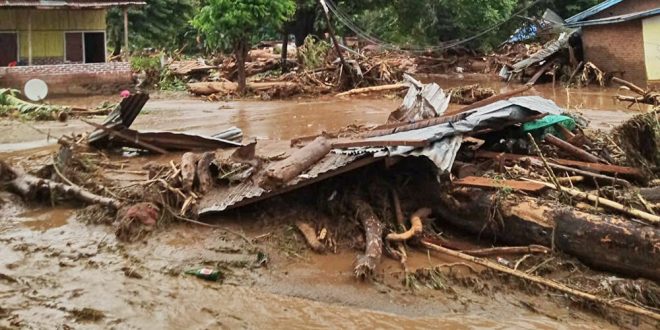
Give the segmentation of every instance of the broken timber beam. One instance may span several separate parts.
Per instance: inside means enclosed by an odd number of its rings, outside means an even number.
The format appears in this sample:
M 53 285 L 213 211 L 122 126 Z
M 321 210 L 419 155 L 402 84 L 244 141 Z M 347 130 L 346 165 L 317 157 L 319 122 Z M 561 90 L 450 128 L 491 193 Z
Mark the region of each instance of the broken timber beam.
M 604 161 L 597 157 L 589 153 L 582 149 L 562 140 L 551 134 L 546 134 L 544 138 L 546 142 L 579 159 L 585 161 L 595 163 L 604 163 Z
M 341 148 L 364 147 L 376 147 L 399 146 L 424 147 L 430 145 L 429 141 L 425 140 L 358 140 L 356 141 L 350 141 L 336 142 L 332 144 L 332 148 Z
M 457 180 L 453 180 L 452 184 L 460 186 L 470 186 L 488 188 L 509 188 L 515 190 L 519 190 L 533 192 L 537 192 L 545 189 L 547 187 L 543 184 L 524 181 L 512 180 L 498 180 L 485 177 L 468 176 Z
M 449 113 L 446 113 L 453 115 L 482 107 L 499 101 L 508 99 L 514 96 L 522 93 L 532 88 L 530 84 L 512 91 L 497 95 L 491 97 L 481 101 L 476 102 L 457 111 Z
M 578 161 L 563 159 L 549 158 L 548 161 L 554 163 L 566 166 L 573 166 L 585 170 L 593 172 L 602 172 L 614 174 L 633 176 L 639 178 L 643 178 L 644 174 L 639 169 L 615 165 Z M 474 154 L 476 158 L 499 159 L 517 161 L 525 159 L 532 159 L 538 161 L 541 159 L 535 156 L 524 155 L 486 151 L 478 151 Z

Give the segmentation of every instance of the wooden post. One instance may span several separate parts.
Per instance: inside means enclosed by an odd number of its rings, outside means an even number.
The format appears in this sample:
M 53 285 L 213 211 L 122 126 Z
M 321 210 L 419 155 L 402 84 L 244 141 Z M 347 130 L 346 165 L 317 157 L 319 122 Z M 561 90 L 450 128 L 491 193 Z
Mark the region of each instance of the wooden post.
M 128 7 L 123 7 L 123 11 L 124 35 L 124 45 L 126 54 L 130 53 L 129 52 L 129 46 L 128 27 Z
M 28 16 L 27 20 L 28 20 L 27 24 L 28 34 L 28 65 L 32 65 L 33 63 L 32 48 L 32 11 L 33 10 L 29 9 L 27 14 Z

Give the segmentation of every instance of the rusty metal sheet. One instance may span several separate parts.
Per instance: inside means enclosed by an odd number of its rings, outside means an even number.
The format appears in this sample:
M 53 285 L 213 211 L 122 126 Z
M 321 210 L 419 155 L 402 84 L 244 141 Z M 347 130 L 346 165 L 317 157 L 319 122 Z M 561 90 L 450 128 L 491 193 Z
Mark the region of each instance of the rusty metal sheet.
M 538 192 L 548 187 L 544 185 L 539 183 L 525 181 L 511 180 L 500 180 L 483 177 L 469 176 L 452 182 L 454 185 L 467 186 L 479 187 L 488 188 L 509 188 L 515 190 L 520 190 L 525 191 Z
M 148 143 L 169 151 L 185 151 L 208 150 L 222 148 L 241 147 L 242 143 L 217 138 L 204 136 L 196 134 L 179 132 L 159 131 L 148 131 L 146 132 L 127 129 L 120 131 L 127 135 L 134 136 L 136 140 Z M 126 146 L 131 146 L 137 148 L 142 148 L 139 145 L 130 143 L 122 140 L 120 143 Z
M 246 180 L 236 185 L 216 187 L 199 200 L 198 215 L 206 215 L 211 213 L 220 212 L 253 203 L 281 194 L 342 174 L 373 163 L 382 159 L 369 156 L 355 155 L 329 154 L 313 166 L 306 172 L 302 174 L 284 186 L 273 190 L 265 190 L 251 180 Z
M 121 100 L 119 104 L 106 118 L 101 125 L 111 129 L 126 129 L 130 127 L 149 99 L 149 94 L 143 93 L 137 93 Z M 88 140 L 91 145 L 98 146 L 108 142 L 109 134 L 104 130 L 98 129 L 89 134 Z

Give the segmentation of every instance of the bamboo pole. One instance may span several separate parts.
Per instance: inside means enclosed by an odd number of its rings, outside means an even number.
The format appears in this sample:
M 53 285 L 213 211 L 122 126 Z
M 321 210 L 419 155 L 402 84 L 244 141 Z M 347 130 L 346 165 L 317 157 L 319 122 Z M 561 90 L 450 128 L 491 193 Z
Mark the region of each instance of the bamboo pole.
M 619 203 L 578 190 L 573 188 L 569 188 L 558 185 L 560 190 L 567 193 L 574 197 L 582 198 L 606 207 L 626 213 L 634 217 L 645 220 L 654 224 L 660 224 L 660 216 L 655 215 L 625 206 Z M 527 181 L 543 184 L 551 188 L 555 188 L 555 185 L 545 182 L 528 179 L 523 179 Z
M 425 241 L 421 241 L 423 246 L 430 250 L 438 252 L 467 261 L 472 262 L 491 269 L 514 276 L 551 288 L 570 295 L 594 302 L 617 309 L 651 318 L 660 322 L 660 314 L 654 312 L 643 308 L 622 303 L 616 300 L 611 300 L 578 290 L 569 287 L 560 283 L 537 276 L 521 272 L 491 261 L 489 260 L 471 256 L 457 251 L 451 250 Z

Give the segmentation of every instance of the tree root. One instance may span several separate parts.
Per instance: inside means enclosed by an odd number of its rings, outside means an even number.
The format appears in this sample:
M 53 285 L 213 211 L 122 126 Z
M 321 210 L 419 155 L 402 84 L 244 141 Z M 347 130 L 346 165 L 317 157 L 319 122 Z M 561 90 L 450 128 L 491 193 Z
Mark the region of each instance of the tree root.
M 296 222 L 296 226 L 301 233 L 312 250 L 318 253 L 325 253 L 325 246 L 321 243 L 317 237 L 316 232 L 312 226 L 305 222 L 299 221 Z
M 391 233 L 387 235 L 386 239 L 389 241 L 406 241 L 421 234 L 423 230 L 422 219 L 427 218 L 431 215 L 432 211 L 430 208 L 422 208 L 417 211 L 412 215 L 411 220 L 411 228 L 405 232 L 401 233 Z

